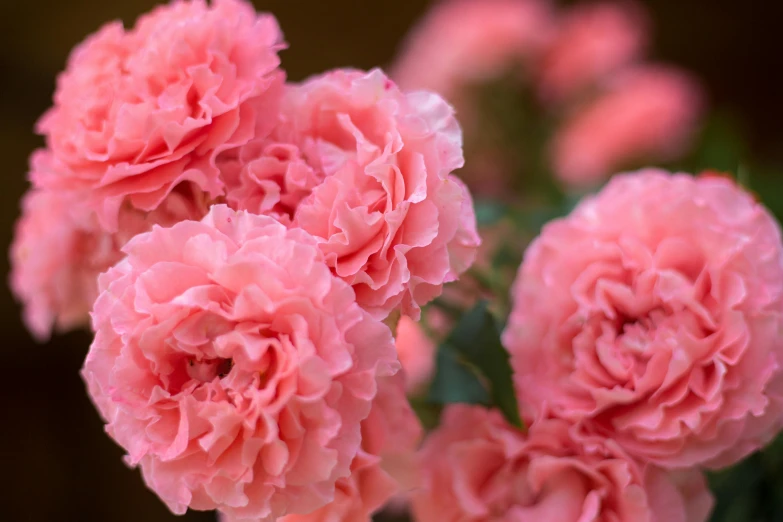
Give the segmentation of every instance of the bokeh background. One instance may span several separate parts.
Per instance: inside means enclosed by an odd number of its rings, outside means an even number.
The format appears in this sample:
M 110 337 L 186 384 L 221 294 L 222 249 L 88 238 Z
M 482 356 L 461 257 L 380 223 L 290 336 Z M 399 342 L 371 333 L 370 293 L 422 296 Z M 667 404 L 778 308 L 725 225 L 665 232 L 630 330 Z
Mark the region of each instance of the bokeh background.
M 102 424 L 86 395 L 78 372 L 90 341 L 85 332 L 56 337 L 45 346 L 34 343 L 19 320 L 19 310 L 6 285 L 0 285 L 0 306 L 3 314 L 0 359 L 2 483 L 0 490 L 0 521 L 115 522 L 215 520 L 211 514 L 191 513 L 181 518 L 174 517 L 143 484 L 137 471 L 129 471 L 121 461 L 122 452 L 102 433 Z M 653 57 L 687 68 L 704 82 L 712 110 L 731 125 L 736 148 L 728 163 L 735 162 L 738 154 L 764 167 L 767 176 L 783 175 L 783 79 L 783 46 L 779 29 L 783 5 L 766 0 L 652 0 L 645 2 L 654 23 Z M 129 26 L 139 14 L 159 3 L 151 0 L 0 0 L 0 153 L 5 162 L 5 186 L 0 195 L 0 241 L 7 252 L 26 182 L 27 156 L 43 142 L 32 131 L 35 120 L 49 106 L 57 72 L 63 68 L 69 49 L 108 20 L 121 19 Z M 291 48 L 283 53 L 283 65 L 292 81 L 337 66 L 371 67 L 390 63 L 402 38 L 429 4 L 424 0 L 255 0 L 256 7 L 277 15 Z M 3 274 L 8 274 L 7 255 L 0 260 Z M 770 513 L 757 521 L 783 520 Z

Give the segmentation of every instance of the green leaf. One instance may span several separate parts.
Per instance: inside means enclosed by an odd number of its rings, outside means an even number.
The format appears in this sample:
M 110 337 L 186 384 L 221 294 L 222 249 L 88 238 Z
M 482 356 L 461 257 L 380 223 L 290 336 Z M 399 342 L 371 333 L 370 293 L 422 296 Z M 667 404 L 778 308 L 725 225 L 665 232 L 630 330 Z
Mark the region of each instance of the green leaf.
M 475 213 L 478 226 L 487 226 L 495 224 L 505 217 L 508 211 L 507 206 L 500 202 L 491 200 L 477 200 L 474 205 Z
M 444 344 L 439 347 L 436 357 L 436 372 L 429 391 L 429 401 L 440 404 L 461 403 L 490 405 L 490 396 L 488 391 L 481 381 L 478 373 L 449 346 Z
M 690 154 L 681 161 L 676 162 L 668 167 L 674 170 L 682 170 L 697 173 L 706 169 L 711 169 L 736 174 L 740 167 L 747 162 L 749 151 L 742 130 L 743 124 L 736 116 L 725 111 L 717 111 L 711 116 L 703 127 L 697 141 L 692 148 Z
M 522 428 L 523 424 L 519 414 L 518 406 L 513 386 L 512 373 L 508 354 L 501 343 L 499 325 L 489 310 L 486 301 L 481 301 L 473 308 L 465 313 L 444 343 L 439 347 L 436 374 L 430 394 L 432 400 L 438 399 L 442 402 L 455 402 L 490 403 L 498 408 L 512 425 Z M 477 385 L 486 393 L 488 387 L 488 396 L 482 396 Z
M 753 172 L 745 186 L 752 191 L 771 212 L 776 216 L 778 220 L 783 220 L 783 166 L 754 165 L 753 167 L 746 169 Z

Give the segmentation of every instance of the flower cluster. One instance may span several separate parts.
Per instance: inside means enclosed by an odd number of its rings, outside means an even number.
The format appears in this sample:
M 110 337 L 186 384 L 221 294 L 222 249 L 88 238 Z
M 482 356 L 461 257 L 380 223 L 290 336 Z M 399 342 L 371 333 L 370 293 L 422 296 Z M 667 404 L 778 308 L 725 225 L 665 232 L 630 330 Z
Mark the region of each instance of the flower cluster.
M 643 62 L 650 27 L 643 7 L 630 1 L 598 1 L 557 11 L 547 0 L 456 0 L 439 2 L 409 36 L 394 67 L 393 76 L 402 87 L 434 89 L 459 106 L 466 129 L 467 144 L 475 158 L 464 173 L 472 188 L 483 194 L 508 192 L 509 179 L 521 172 L 526 177 L 537 175 L 540 164 L 547 164 L 566 188 L 580 190 L 594 187 L 619 168 L 675 159 L 687 150 L 702 111 L 702 92 L 694 79 L 674 67 Z M 510 82 L 513 93 L 529 92 L 523 121 L 514 120 L 514 129 L 504 129 L 500 116 L 482 106 L 481 94 L 476 88 L 491 88 L 496 82 Z M 537 147 L 523 146 L 524 158 L 497 147 L 498 133 L 507 141 L 535 139 Z M 545 136 L 529 136 L 539 128 L 554 129 Z M 490 91 L 486 96 L 495 97 L 497 93 Z
M 47 145 L 31 156 L 30 183 L 11 253 L 11 286 L 23 305 L 25 322 L 38 338 L 90 323 L 95 335 L 81 374 L 111 437 L 127 452 L 126 463 L 140 468 L 145 481 L 174 512 L 217 509 L 229 521 L 368 519 L 390 499 L 415 485 L 414 455 L 422 429 L 408 402 L 388 316 L 417 320 L 421 308 L 472 265 L 479 242 L 471 196 L 452 172 L 463 166 L 462 136 L 452 108 L 435 93 L 403 91 L 381 71 L 334 70 L 299 83 L 287 83 L 278 54 L 286 45 L 275 18 L 240 0 L 189 0 L 158 7 L 127 29 L 117 22 L 105 26 L 73 50 L 55 91 L 54 104 L 37 123 Z
M 550 151 L 544 166 L 572 188 L 597 184 L 628 161 L 672 158 L 683 152 L 700 110 L 700 92 L 683 72 L 639 62 L 647 43 L 645 14 L 633 3 L 579 5 L 558 13 L 546 0 L 452 0 L 439 3 L 409 39 L 393 80 L 380 70 L 339 69 L 288 83 L 278 54 L 286 45 L 273 15 L 257 13 L 245 0 L 180 0 L 143 15 L 131 29 L 110 23 L 75 49 L 58 81 L 53 104 L 37 124 L 46 144 L 30 157 L 30 183 L 11 250 L 11 287 L 23 305 L 23 318 L 36 338 L 90 323 L 94 337 L 80 374 L 109 434 L 172 513 L 215 509 L 222 522 L 370 522 L 383 508 L 409 509 L 415 522 L 706 522 L 714 502 L 702 472 L 732 465 L 771 441 L 783 427 L 783 238 L 772 214 L 728 176 L 683 174 L 651 167 L 614 176 L 600 191 L 576 203 L 554 184 L 541 192 L 518 190 L 482 209 L 502 215 L 481 246 L 472 196 L 462 178 L 463 140 L 454 110 L 441 94 L 460 106 L 474 134 L 482 134 L 485 108 L 473 103 L 471 88 L 513 72 L 513 81 L 530 84 L 537 108 L 560 125 L 553 136 L 525 137 L 524 151 Z M 477 149 L 466 180 L 487 164 L 503 169 L 503 158 Z M 481 295 L 495 300 L 463 313 Z M 490 128 L 484 143 L 500 142 Z M 419 416 L 434 429 L 426 437 Z M 497 181 L 482 175 L 482 187 Z
M 697 177 L 651 169 L 615 176 L 598 195 L 586 198 L 568 216 L 550 222 L 528 248 L 511 292 L 513 305 L 502 340 L 511 358 L 516 396 L 528 433 L 511 426 L 500 413 L 479 407 L 449 406 L 436 432 L 426 441 L 421 453 L 422 487 L 413 498 L 417 522 L 444 520 L 580 520 L 705 522 L 713 504 L 699 470 L 724 469 L 765 445 L 783 429 L 783 241 L 780 228 L 768 211 L 727 177 L 706 173 Z

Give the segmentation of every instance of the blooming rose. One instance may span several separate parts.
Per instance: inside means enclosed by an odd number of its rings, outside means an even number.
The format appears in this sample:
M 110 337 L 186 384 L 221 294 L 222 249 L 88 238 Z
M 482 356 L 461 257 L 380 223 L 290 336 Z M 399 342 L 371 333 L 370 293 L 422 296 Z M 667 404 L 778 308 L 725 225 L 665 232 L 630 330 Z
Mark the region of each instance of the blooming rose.
M 362 423 L 362 449 L 354 459 L 351 468 L 351 475 L 338 481 L 334 501 L 314 512 L 303 515 L 288 515 L 279 522 L 370 522 L 373 515 L 399 491 L 411 489 L 415 484 L 416 471 L 415 464 L 415 452 L 422 434 L 422 427 L 406 399 L 404 378 L 402 372 L 392 377 L 380 379 L 378 391 L 369 416 Z
M 702 92 L 694 80 L 680 70 L 659 66 L 641 66 L 621 73 L 608 82 L 606 92 L 567 120 L 554 139 L 551 152 L 555 172 L 561 180 L 571 185 L 586 186 L 597 184 L 617 169 L 642 160 L 668 161 L 674 159 L 687 149 L 701 113 Z
M 599 195 L 584 200 L 568 217 L 550 222 L 528 249 L 512 290 L 513 308 L 503 340 L 511 356 L 516 388 L 524 410 L 531 416 L 545 410 L 616 440 L 631 455 L 671 468 L 704 464 L 716 467 L 729 465 L 766 443 L 783 428 L 783 249 L 779 227 L 767 211 L 728 179 L 647 170 L 615 177 Z
M 352 288 L 331 274 L 312 238 L 300 229 L 289 230 L 271 218 L 232 210 L 217 204 L 201 222 L 186 221 L 137 236 L 124 247 L 126 258 L 99 278 L 100 293 L 93 310 L 93 325 L 96 335 L 82 372 L 91 396 L 106 421 L 108 433 L 128 452 L 127 463 L 140 466 L 146 482 L 178 515 L 188 508 L 203 510 L 219 508 L 234 520 L 273 520 L 288 513 L 309 513 L 334 499 L 336 481 L 346 477 L 361 442 L 360 423 L 367 416 L 376 393 L 376 377 L 392 374 L 398 368 L 390 329 L 357 306 Z
M 551 37 L 552 16 L 547 0 L 448 0 L 437 4 L 408 36 L 393 69 L 392 76 L 403 89 L 424 89 L 439 93 L 451 101 L 456 101 L 459 89 L 467 84 L 484 82 L 498 78 L 516 61 L 536 54 Z
M 542 58 L 540 87 L 545 98 L 559 101 L 581 89 L 596 83 L 603 77 L 639 57 L 647 42 L 647 21 L 642 6 L 626 1 L 577 5 L 566 12 L 560 21 L 556 36 Z
M 399 306 L 405 314 L 418 316 L 419 306 L 439 295 L 443 284 L 454 280 L 472 264 L 479 241 L 472 202 L 466 187 L 450 173 L 463 165 L 460 129 L 451 109 L 438 95 L 422 92 L 404 94 L 378 69 L 368 73 L 352 70 L 337 70 L 289 87 L 281 109 L 281 121 L 268 139 L 259 140 L 219 158 L 229 186 L 227 201 L 238 208 L 271 214 L 315 236 L 331 270 L 354 287 L 359 304 L 378 317 L 384 317 Z
M 22 199 L 22 215 L 16 225 L 14 240 L 10 252 L 11 269 L 10 282 L 11 288 L 24 306 L 23 314 L 26 325 L 36 338 L 42 341 L 48 339 L 53 329 L 64 331 L 87 323 L 92 305 L 97 294 L 97 275 L 122 257 L 111 235 L 102 231 L 94 221 L 83 215 L 77 201 L 69 195 L 41 190 L 31 190 Z
M 37 340 L 47 340 L 53 329 L 64 331 L 89 323 L 89 312 L 98 294 L 97 276 L 123 257 L 120 247 L 136 234 L 147 231 L 154 223 L 168 225 L 183 219 L 199 219 L 205 214 L 205 204 L 188 184 L 182 184 L 169 194 L 154 212 L 147 213 L 124 207 L 120 213 L 118 233 L 110 234 L 100 227 L 95 216 L 84 208 L 78 193 L 34 189 L 25 195 L 22 204 L 22 215 L 17 223 L 14 241 L 10 251 L 11 268 L 10 283 L 12 289 L 24 306 L 24 321 Z
M 53 107 L 39 120 L 38 131 L 46 137 L 48 148 L 34 155 L 33 182 L 50 189 L 86 189 L 103 226 L 113 231 L 117 228 L 117 214 L 124 200 L 134 207 L 146 211 L 154 209 L 176 185 L 187 179 L 215 198 L 224 190 L 213 158 L 221 149 L 245 143 L 273 123 L 283 77 L 277 53 L 284 45 L 276 20 L 270 15 L 256 15 L 251 5 L 238 0 L 216 0 L 210 8 L 201 0 L 164 5 L 141 17 L 134 28 L 126 32 L 119 21 L 105 26 L 75 49 L 69 59 L 66 71 L 59 77 Z
M 434 370 L 436 345 L 433 340 L 429 338 L 419 323 L 403 315 L 399 320 L 397 326 L 395 343 L 399 360 L 407 376 L 408 392 L 415 392 L 421 389 L 430 379 Z
M 440 425 L 426 440 L 421 452 L 422 486 L 413 496 L 413 513 L 415 522 L 584 522 L 705 522 L 711 509 L 712 499 L 699 472 L 688 472 L 676 479 L 668 477 L 665 472 L 652 466 L 640 465 L 631 460 L 610 440 L 578 436 L 566 420 L 544 419 L 533 423 L 526 435 L 508 425 L 500 413 L 473 406 L 454 404 L 447 406 Z
M 290 224 L 299 203 L 318 185 L 324 181 L 324 173 L 313 168 L 296 145 L 278 142 L 273 139 L 259 139 L 221 155 L 218 160 L 227 188 L 227 202 L 232 208 L 246 210 L 258 214 L 269 215 L 285 224 Z

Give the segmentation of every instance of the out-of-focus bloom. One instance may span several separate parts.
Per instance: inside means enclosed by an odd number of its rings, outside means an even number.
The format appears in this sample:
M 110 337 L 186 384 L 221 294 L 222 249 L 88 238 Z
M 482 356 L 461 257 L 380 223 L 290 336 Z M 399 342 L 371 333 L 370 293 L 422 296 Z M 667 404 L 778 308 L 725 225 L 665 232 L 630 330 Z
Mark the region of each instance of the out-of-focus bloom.
M 552 44 L 545 52 L 541 62 L 540 89 L 544 98 L 553 101 L 560 101 L 582 89 L 599 82 L 605 76 L 630 63 L 640 56 L 647 42 L 647 20 L 642 6 L 624 0 L 616 2 L 607 2 L 580 4 L 569 9 L 563 16 Z
M 471 197 L 463 183 L 450 173 L 463 165 L 461 131 L 450 106 L 435 94 L 421 92 L 405 94 L 378 69 L 368 73 L 352 70 L 337 70 L 289 87 L 281 111 L 281 121 L 267 143 L 252 143 L 253 151 L 230 152 L 226 163 L 237 188 L 228 192 L 227 201 L 255 212 L 267 211 L 316 236 L 327 263 L 336 274 L 354 287 L 358 303 L 377 317 L 385 317 L 398 306 L 406 314 L 418 316 L 420 306 L 440 294 L 443 283 L 453 281 L 472 264 L 479 242 Z
M 536 54 L 549 39 L 553 22 L 548 0 L 446 0 L 437 4 L 409 35 L 392 70 L 392 76 L 403 89 L 424 89 L 437 92 L 451 101 L 456 101 L 459 89 L 467 84 L 480 83 L 498 78 L 519 61 Z
M 413 393 L 421 389 L 430 379 L 434 369 L 436 345 L 424 331 L 419 323 L 406 316 L 402 316 L 398 322 L 395 341 L 399 360 L 407 376 L 407 385 L 408 391 Z
M 124 248 L 128 256 L 99 278 L 100 293 L 93 310 L 94 341 L 82 370 L 90 395 L 107 423 L 107 431 L 127 452 L 127 463 L 140 466 L 146 483 L 175 511 L 220 509 L 233 520 L 270 521 L 289 513 L 308 513 L 334 500 L 336 482 L 348 476 L 361 442 L 361 421 L 367 417 L 376 394 L 378 377 L 392 375 L 398 367 L 390 329 L 357 306 L 352 289 L 329 271 L 314 240 L 301 229 L 290 230 L 269 217 L 234 211 L 217 204 L 201 222 L 183 221 L 170 228 L 157 227 L 132 239 Z
M 32 178 L 37 185 L 56 190 L 85 190 L 103 226 L 113 232 L 117 227 L 117 215 L 124 201 L 142 211 L 152 211 L 179 182 L 190 181 L 215 198 L 222 193 L 223 185 L 213 159 L 224 148 L 240 145 L 267 131 L 274 122 L 284 74 L 279 70 L 278 51 L 283 47 L 280 29 L 272 15 L 257 15 L 250 4 L 237 0 L 216 0 L 211 7 L 201 0 L 164 5 L 141 17 L 133 29 L 125 32 L 120 22 L 108 24 L 72 51 L 66 70 L 59 78 L 53 106 L 40 120 L 37 130 L 46 137 L 48 148 L 35 154 Z
M 636 464 L 611 439 L 579 436 L 568 422 L 555 419 L 544 419 L 534 422 L 526 435 L 508 425 L 498 412 L 474 406 L 452 404 L 445 409 L 440 426 L 426 440 L 421 452 L 422 487 L 413 495 L 413 518 L 418 522 L 539 522 L 543 521 L 572 522 L 592 521 L 633 522 L 706 522 L 713 500 L 700 474 L 696 471 L 686 472 L 675 479 L 653 466 Z
M 607 84 L 607 91 L 575 114 L 560 129 L 554 139 L 551 152 L 555 173 L 565 183 L 576 186 L 589 186 L 598 184 L 616 170 L 638 161 L 664 161 L 673 160 L 687 149 L 701 113 L 702 105 L 702 93 L 695 81 L 684 72 L 661 66 L 641 66 L 621 72 Z
M 783 427 L 783 253 L 780 228 L 768 212 L 728 178 L 673 175 L 653 169 L 615 177 L 599 195 L 584 200 L 568 217 L 549 223 L 527 251 L 512 291 L 513 309 L 502 341 L 510 353 L 516 387 L 524 411 L 533 416 L 544 410 L 613 439 L 634 457 L 674 469 L 703 464 L 714 468 L 732 464 L 772 439 Z
M 148 214 L 126 207 L 120 211 L 118 233 L 111 234 L 102 229 L 93 214 L 83 207 L 83 201 L 78 193 L 32 189 L 23 199 L 21 216 L 16 226 L 14 241 L 10 251 L 11 270 L 10 283 L 12 289 L 24 307 L 24 321 L 36 339 L 47 340 L 53 330 L 66 331 L 89 323 L 89 313 L 98 294 L 97 276 L 124 257 L 119 248 L 134 235 L 148 230 L 153 224 L 169 225 L 183 219 L 200 219 L 206 211 L 205 205 L 190 191 L 191 187 L 186 183 L 172 191 L 156 210 Z
M 11 288 L 24 306 L 23 316 L 27 326 L 38 340 L 47 340 L 54 329 L 64 331 L 88 323 L 90 310 L 97 294 L 97 275 L 122 257 L 111 235 L 103 232 L 94 220 L 80 214 L 79 202 L 69 195 L 39 190 L 34 190 L 26 194 L 22 202 L 22 215 L 16 226 L 14 241 L 11 247 Z
M 338 481 L 334 501 L 313 513 L 302 515 L 292 515 L 282 518 L 280 522 L 371 522 L 373 514 L 386 504 L 395 493 L 410 490 L 416 485 L 417 475 L 415 453 L 422 434 L 422 427 L 406 398 L 403 372 L 392 377 L 380 379 L 378 392 L 369 416 L 362 424 L 362 449 L 351 464 L 351 476 Z

